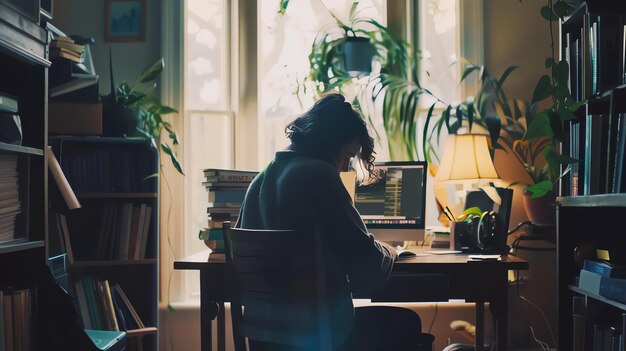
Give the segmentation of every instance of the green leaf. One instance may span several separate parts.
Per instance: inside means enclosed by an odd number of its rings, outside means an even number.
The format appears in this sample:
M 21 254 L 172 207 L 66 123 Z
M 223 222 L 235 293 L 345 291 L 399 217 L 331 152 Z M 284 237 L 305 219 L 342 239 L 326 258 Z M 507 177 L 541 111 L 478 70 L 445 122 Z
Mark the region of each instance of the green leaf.
M 562 106 L 559 109 L 558 113 L 560 117 L 561 121 L 577 120 L 575 119 L 579 118 L 571 111 L 569 109 Z
M 279 13 L 283 15 L 285 14 L 287 7 L 289 3 L 289 0 L 280 0 L 279 3 L 279 8 L 278 13 Z
M 559 19 L 558 15 L 547 5 L 545 5 L 541 8 L 540 12 L 542 17 L 547 20 L 550 21 L 555 21 Z
M 557 68 L 556 81 L 566 86 L 568 82 L 569 78 L 569 67 L 568 62 L 564 60 L 559 62 Z
M 475 71 L 481 69 L 481 66 L 473 65 L 468 65 L 464 70 L 462 77 L 460 81 L 461 82 L 470 74 Z
M 562 123 L 560 116 L 558 113 L 552 110 L 548 111 L 549 120 L 549 124 L 552 131 L 555 137 L 558 141 L 561 141 L 563 132 Z
M 163 58 L 161 58 L 154 63 L 144 69 L 144 70 L 140 75 L 137 80 L 142 83 L 146 83 L 155 79 L 160 75 L 164 68 L 165 64 Z
M 546 136 L 545 132 L 546 128 L 549 128 L 549 120 L 547 112 L 544 111 L 539 114 L 533 117 L 529 124 L 524 137 L 525 140 L 530 140 L 539 137 Z
M 534 198 L 539 198 L 544 196 L 551 192 L 553 188 L 553 182 L 548 180 L 546 180 L 529 186 L 526 190 L 532 193 L 531 198 L 536 199 Z
M 483 212 L 479 207 L 474 206 L 466 209 L 463 212 L 463 214 L 472 215 L 481 216 Z
M 509 66 L 503 73 L 499 79 L 497 81 L 497 88 L 500 89 L 508 77 L 514 70 L 518 68 L 518 66 Z
M 565 1 L 562 0 L 555 3 L 554 2 L 553 9 L 554 13 L 561 19 L 568 15 L 574 8 L 571 5 Z
M 500 117 L 496 115 L 489 115 L 485 117 L 485 123 L 489 132 L 490 137 L 492 145 L 497 145 L 497 143 L 500 133 L 502 125 Z
M 552 57 L 548 57 L 549 58 L 546 58 L 545 62 L 545 66 L 546 70 L 547 68 L 551 68 L 554 64 L 555 62 L 553 58 Z
M 533 104 L 539 101 L 543 100 L 547 98 L 551 95 L 552 91 L 552 87 L 550 77 L 547 75 L 542 75 L 536 85 L 531 102 Z
M 161 143 L 162 150 L 163 150 L 165 154 L 169 155 L 172 163 L 175 168 L 180 174 L 184 175 L 184 173 L 180 164 L 175 154 L 167 143 Z

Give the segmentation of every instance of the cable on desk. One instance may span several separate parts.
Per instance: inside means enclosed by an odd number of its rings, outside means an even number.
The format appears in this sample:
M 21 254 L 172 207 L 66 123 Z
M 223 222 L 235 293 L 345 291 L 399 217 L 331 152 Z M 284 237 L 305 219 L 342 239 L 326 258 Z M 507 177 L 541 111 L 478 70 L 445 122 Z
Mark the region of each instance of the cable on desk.
M 428 329 L 428 333 L 431 334 L 431 331 L 437 316 L 438 312 L 438 303 L 435 303 L 435 308 L 433 318 Z

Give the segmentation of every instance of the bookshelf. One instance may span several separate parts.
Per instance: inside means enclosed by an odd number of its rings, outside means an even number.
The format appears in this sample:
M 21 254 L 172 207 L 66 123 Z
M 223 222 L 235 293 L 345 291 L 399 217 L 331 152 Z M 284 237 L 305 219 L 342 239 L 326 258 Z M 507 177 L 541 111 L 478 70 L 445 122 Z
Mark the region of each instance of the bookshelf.
M 12 324 L 13 335 L 9 336 L 4 332 L 1 347 L 5 349 L 30 347 L 39 350 L 41 333 L 37 308 L 39 297 L 36 292 L 40 284 L 39 271 L 46 268 L 47 173 L 44 149 L 47 142 L 47 76 L 50 63 L 46 57 L 47 33 L 36 21 L 4 2 L 0 2 L 0 88 L 3 107 L 16 103 L 17 111 L 9 112 L 4 108 L 0 115 L 5 120 L 18 114 L 22 127 L 21 144 L 13 144 L 11 140 L 0 139 L 0 200 L 0 285 L 1 305 L 11 302 L 14 308 L 13 313 L 1 315 L 3 325 Z M 3 123 L 0 131 L 7 126 Z
M 564 154 L 581 161 L 572 165 L 572 172 L 561 180 L 560 196 L 557 200 L 557 242 L 558 350 L 624 350 L 626 345 L 626 303 L 609 298 L 600 286 L 600 278 L 604 287 L 607 280 L 598 276 L 596 289 L 592 289 L 586 274 L 581 274 L 583 260 L 598 260 L 604 253 L 609 252 L 611 263 L 626 265 L 626 240 L 624 236 L 624 226 L 619 219 L 626 217 L 626 163 L 624 146 L 626 141 L 625 115 L 626 109 L 626 2 L 586 1 L 579 6 L 561 24 L 561 58 L 569 62 L 570 90 L 575 99 L 588 101 L 576 114 L 576 119 L 566 123 L 562 150 Z
M 51 219 L 65 217 L 66 227 L 51 225 L 50 231 L 51 241 L 57 241 L 56 247 L 67 252 L 70 283 L 86 329 L 109 329 L 113 327 L 107 316 L 115 315 L 118 328 L 127 331 L 128 350 L 157 350 L 158 308 L 158 204 L 157 177 L 153 176 L 159 171 L 158 154 L 147 139 L 138 138 L 92 137 L 86 136 L 59 136 L 50 138 L 49 143 L 82 207 L 76 210 L 51 213 Z M 132 313 L 128 314 L 119 296 L 115 296 L 114 286 L 119 286 L 139 317 L 140 323 L 135 322 Z M 101 305 L 109 299 L 113 305 L 113 312 Z M 106 284 L 112 297 L 107 299 Z M 120 319 L 125 320 L 125 326 L 121 325 Z M 51 193 L 51 197 L 59 195 Z

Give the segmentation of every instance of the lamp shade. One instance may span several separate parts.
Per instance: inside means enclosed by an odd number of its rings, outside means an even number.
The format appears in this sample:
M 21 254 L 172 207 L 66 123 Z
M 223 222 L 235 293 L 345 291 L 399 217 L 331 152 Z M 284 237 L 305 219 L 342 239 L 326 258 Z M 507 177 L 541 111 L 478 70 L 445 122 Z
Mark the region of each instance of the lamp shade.
M 464 180 L 499 179 L 493 163 L 491 159 L 488 147 L 488 136 L 479 134 L 466 134 L 464 135 L 448 135 L 446 139 L 443 159 L 435 177 L 435 181 Z

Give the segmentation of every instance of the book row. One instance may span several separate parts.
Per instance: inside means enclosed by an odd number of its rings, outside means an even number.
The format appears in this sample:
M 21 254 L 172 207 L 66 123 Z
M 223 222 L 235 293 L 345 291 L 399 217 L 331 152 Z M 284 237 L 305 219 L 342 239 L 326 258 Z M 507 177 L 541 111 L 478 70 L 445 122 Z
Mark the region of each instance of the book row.
M 572 302 L 572 323 L 571 330 L 573 338 L 572 341 L 572 351 L 579 351 L 587 350 L 594 351 L 621 351 L 625 349 L 626 343 L 626 313 L 622 313 L 620 318 L 610 321 L 605 320 L 603 321 L 587 319 L 590 311 L 588 311 L 584 296 L 574 296 Z M 586 338 L 586 330 L 588 332 Z
M 12 290 L 8 289 L 3 291 L 0 290 L 0 350 L 23 351 L 27 351 L 31 349 L 31 344 L 33 332 L 33 319 L 35 295 L 34 290 L 29 289 L 17 290 Z
M 93 260 L 137 260 L 146 258 L 146 253 L 149 237 L 152 213 L 152 205 L 144 203 L 138 204 L 126 202 L 122 203 L 105 203 L 97 233 L 89 233 L 90 239 L 77 237 L 89 234 L 78 229 L 78 224 L 71 228 L 65 215 L 57 214 L 51 219 L 56 222 L 52 224 L 57 231 L 63 249 L 67 254 L 69 263 L 73 263 L 75 259 L 80 261 Z M 77 245 L 81 250 L 75 250 Z
M 577 13 L 563 26 L 562 49 L 563 58 L 569 63 L 569 82 L 571 95 L 579 101 L 607 90 L 626 82 L 626 54 L 626 24 L 622 13 Z M 580 12 L 585 11 L 581 7 Z
M 626 192 L 626 136 L 626 114 L 615 111 L 607 111 L 607 113 L 587 114 L 585 119 L 571 123 L 567 143 L 567 154 L 576 161 L 570 165 L 571 171 L 568 177 L 569 181 L 566 190 L 570 196 L 612 193 L 622 193 Z M 626 89 L 615 91 L 610 99 L 620 99 L 626 96 Z
M 20 186 L 19 177 L 17 169 L 17 155 L 4 154 L 0 154 L 0 242 L 7 242 L 18 238 L 16 231 L 16 221 L 22 210 L 20 195 Z
M 119 284 L 109 284 L 109 280 L 100 280 L 87 276 L 79 280 L 75 281 L 73 287 L 78 311 L 84 328 L 89 329 L 121 331 L 139 330 L 147 328 L 142 321 L 139 315 Z
M 61 167 L 73 189 L 77 192 L 148 192 L 155 188 L 153 179 L 145 179 L 152 174 L 153 166 L 150 159 L 142 156 L 132 150 L 117 148 L 82 148 L 78 150 L 71 150 L 65 149 L 60 160 Z

